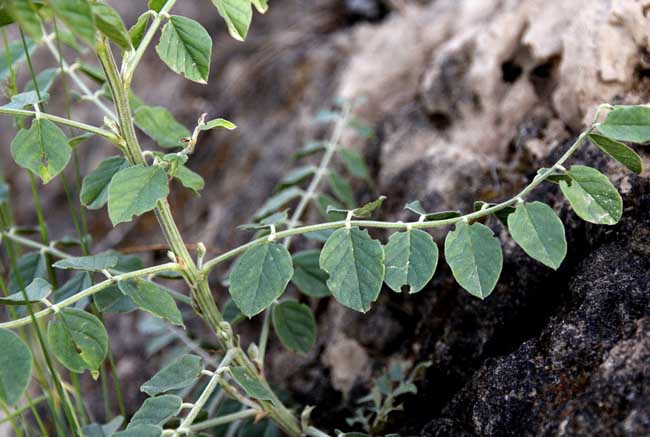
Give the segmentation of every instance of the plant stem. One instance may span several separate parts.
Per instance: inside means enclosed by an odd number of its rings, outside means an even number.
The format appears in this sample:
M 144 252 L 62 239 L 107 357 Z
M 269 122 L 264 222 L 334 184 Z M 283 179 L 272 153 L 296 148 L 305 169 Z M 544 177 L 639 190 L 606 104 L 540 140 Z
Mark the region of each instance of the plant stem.
M 399 230 L 405 230 L 414 228 L 421 229 L 427 229 L 453 225 L 459 222 L 479 219 L 495 213 L 508 207 L 516 204 L 519 200 L 524 198 L 551 175 L 554 169 L 558 168 L 582 145 L 593 127 L 580 134 L 576 141 L 553 166 L 535 177 L 528 186 L 527 186 L 515 196 L 496 205 L 458 217 L 443 220 L 433 221 L 390 222 L 367 220 L 345 220 L 304 226 L 277 232 L 276 239 L 318 231 L 341 228 L 347 225 L 369 228 L 379 228 Z M 219 264 L 240 254 L 253 247 L 268 241 L 266 236 L 251 241 L 243 245 L 222 254 L 206 262 L 203 267 L 203 274 L 206 275 Z
M 204 421 L 190 427 L 191 432 L 197 432 L 203 430 L 212 428 L 239 420 L 251 417 L 258 415 L 261 411 L 254 409 L 250 408 L 238 412 L 229 414 Z

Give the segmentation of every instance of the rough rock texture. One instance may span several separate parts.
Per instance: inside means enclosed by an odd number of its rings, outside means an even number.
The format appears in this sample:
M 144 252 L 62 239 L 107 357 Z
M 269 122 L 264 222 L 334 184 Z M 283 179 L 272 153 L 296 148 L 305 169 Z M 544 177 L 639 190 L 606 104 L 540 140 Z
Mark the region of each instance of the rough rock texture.
M 273 3 L 267 17 L 256 16 L 246 45 L 228 40 L 209 2 L 178 2 L 184 12 L 216 30 L 214 79 L 208 88 L 190 84 L 164 69 L 151 55 L 135 86 L 148 102 L 168 105 L 188 126 L 204 111 L 230 118 L 241 128 L 235 133 L 215 133 L 205 137 L 190 165 L 206 177 L 209 187 L 200 199 L 176 191 L 173 195 L 174 212 L 190 242 L 201 240 L 219 251 L 245 241 L 249 235 L 232 229 L 249 218 L 290 165 L 289 157 L 305 140 L 327 134 L 311 121 L 314 113 L 336 97 L 367 99 L 356 115 L 369 121 L 378 135 L 369 141 L 347 132 L 343 142 L 365 153 L 376 181 L 374 190 L 355 184 L 360 201 L 381 193 L 390 196 L 382 211 L 384 218 L 400 221 L 411 217 L 401 209 L 405 202 L 418 198 L 429 210 L 471 209 L 474 200 L 492 201 L 508 197 L 525 185 L 539 167 L 553 163 L 592 118 L 599 103 L 637 103 L 650 101 L 650 0 L 561 0 L 309 1 L 289 0 Z M 357 396 L 366 393 L 370 379 L 393 360 L 433 361 L 417 396 L 406 399 L 406 412 L 395 414 L 388 430 L 407 435 L 649 435 L 650 427 L 650 175 L 630 176 L 587 145 L 574 161 L 596 166 L 609 175 L 624 195 L 625 217 L 617 227 L 589 226 L 577 220 L 554 185 L 545 185 L 531 197 L 551 203 L 566 224 L 570 254 L 556 273 L 527 258 L 496 221 L 488 220 L 504 245 L 504 271 L 495 293 L 482 302 L 459 289 L 443 262 L 430 286 L 414 297 L 386 291 L 366 316 L 347 311 L 333 301 L 311 302 L 319 320 L 318 346 L 307 356 L 288 354 L 273 342 L 267 373 L 301 404 L 319 405 L 313 416 L 323 429 L 344 428 Z M 160 241 L 152 216 L 109 232 L 105 211 L 91 215 L 91 225 L 100 247 L 122 247 Z M 125 376 L 136 386 L 148 376 L 132 370 L 156 367 L 138 354 L 137 341 L 116 345 Z M 56 229 L 68 229 L 61 196 L 48 195 L 44 201 Z M 135 323 L 130 319 L 110 322 L 115 334 L 128 339 Z M 87 148 L 88 170 L 108 153 L 106 147 Z M 29 186 L 6 165 L 13 186 L 25 200 Z M 22 223 L 31 223 L 33 215 L 29 201 L 17 208 Z M 221 303 L 227 296 L 214 275 L 215 295 Z M 647 147 L 638 148 L 648 165 Z M 445 230 L 432 233 L 440 243 Z M 162 86 L 151 86 L 153 76 Z M 45 193 L 57 192 L 52 184 Z

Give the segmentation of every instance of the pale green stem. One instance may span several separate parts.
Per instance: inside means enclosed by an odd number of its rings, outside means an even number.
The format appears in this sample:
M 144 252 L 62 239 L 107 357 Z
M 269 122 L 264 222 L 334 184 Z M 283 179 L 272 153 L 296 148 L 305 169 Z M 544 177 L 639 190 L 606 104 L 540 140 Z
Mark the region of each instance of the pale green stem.
M 117 145 L 121 145 L 121 141 L 119 137 L 112 132 L 90 125 L 43 112 L 37 114 L 36 112 L 29 110 L 10 108 L 4 107 L 0 107 L 0 114 L 24 117 L 34 117 L 48 120 L 58 124 L 64 125 L 73 128 L 92 133 L 105 138 Z
M 204 421 L 190 427 L 190 431 L 195 433 L 199 431 L 212 428 L 234 422 L 240 420 L 255 416 L 260 414 L 260 410 L 252 409 L 245 409 L 245 410 L 238 412 L 222 416 L 212 419 Z
M 482 218 L 514 205 L 521 199 L 525 198 L 529 193 L 543 182 L 552 174 L 553 170 L 559 168 L 583 143 L 593 128 L 581 133 L 576 141 L 558 161 L 550 168 L 535 177 L 530 184 L 515 196 L 496 205 L 458 217 L 443 220 L 433 221 L 390 222 L 367 220 L 346 220 L 303 226 L 278 232 L 274 235 L 276 239 L 318 231 L 341 228 L 347 225 L 368 228 L 379 228 L 399 230 L 416 229 L 427 229 L 453 225 L 462 221 L 469 221 Z M 252 247 L 262 244 L 269 240 L 266 236 L 251 241 L 243 245 L 222 254 L 206 262 L 203 267 L 203 273 L 206 275 L 219 264 L 239 255 Z
M 177 263 L 168 263 L 117 275 L 96 284 L 74 295 L 55 304 L 52 304 L 47 308 L 33 314 L 35 319 L 40 319 L 71 305 L 86 297 L 91 296 L 121 281 L 142 277 L 152 274 L 159 273 L 165 271 L 180 271 L 181 269 Z M 30 324 L 33 319 L 30 317 L 23 317 L 23 318 L 2 323 L 0 323 L 0 328 L 11 329 Z
M 304 433 L 309 436 L 316 437 L 332 437 L 330 436 L 324 432 L 312 426 L 309 426 L 304 429 Z

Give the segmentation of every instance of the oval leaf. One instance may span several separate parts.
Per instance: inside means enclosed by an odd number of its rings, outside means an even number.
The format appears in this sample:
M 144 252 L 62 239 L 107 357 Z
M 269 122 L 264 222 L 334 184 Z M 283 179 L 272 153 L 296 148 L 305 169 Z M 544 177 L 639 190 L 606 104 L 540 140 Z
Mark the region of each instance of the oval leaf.
M 567 253 L 567 244 L 563 224 L 552 208 L 541 202 L 519 204 L 514 213 L 508 216 L 508 228 L 513 239 L 529 256 L 549 267 L 556 269 L 560 266 Z
M 100 272 L 104 270 L 113 268 L 117 266 L 119 260 L 116 255 L 109 253 L 95 255 L 91 256 L 72 257 L 60 260 L 53 264 L 54 267 L 61 269 L 71 269 L 89 271 Z
M 641 158 L 636 152 L 626 145 L 622 143 L 598 134 L 590 134 L 589 139 L 605 153 L 622 164 L 631 171 L 637 174 L 641 174 L 643 171 L 643 164 Z
M 306 353 L 310 351 L 314 344 L 316 339 L 316 322 L 311 310 L 307 305 L 291 300 L 277 304 L 273 308 L 272 319 L 273 327 L 281 342 L 287 349 L 298 352 Z
M 43 119 L 38 119 L 33 121 L 29 130 L 21 129 L 11 143 L 11 154 L 18 165 L 31 171 L 40 177 L 44 183 L 48 183 L 65 168 L 71 156 L 71 148 L 65 135 L 53 122 Z
M 119 288 L 125 296 L 129 296 L 136 305 L 141 309 L 166 320 L 173 324 L 183 326 L 182 316 L 174 300 L 170 294 L 155 284 L 141 279 L 134 279 L 132 280 L 118 282 Z
M 144 424 L 140 424 L 127 429 L 127 430 L 122 431 L 111 434 L 111 437 L 161 437 L 163 434 L 163 430 L 161 426 L 156 425 Z
M 225 21 L 230 34 L 235 39 L 241 41 L 245 39 L 252 20 L 252 10 L 250 0 L 211 0 Z
M 622 198 L 608 178 L 597 170 L 586 166 L 573 165 L 568 173 L 571 178 L 571 182 L 560 181 L 560 188 L 577 215 L 585 221 L 597 224 L 614 225 L 619 221 L 622 215 Z
M 99 319 L 90 313 L 78 309 L 64 308 L 48 323 L 48 342 L 56 358 L 67 368 L 76 373 L 82 373 L 89 369 L 95 378 L 99 375 L 98 370 L 106 356 L 108 347 L 108 338 L 105 328 Z
M 650 108 L 643 106 L 616 106 L 608 115 L 605 121 L 598 126 L 598 130 L 606 136 L 615 140 L 639 143 L 650 141 Z
M 285 247 L 276 243 L 265 243 L 253 247 L 245 252 L 234 265 L 230 277 L 230 293 L 234 301 L 241 311 L 250 318 L 264 310 L 276 300 L 283 292 L 294 273 L 291 256 Z
M 386 267 L 385 282 L 395 292 L 401 292 L 403 286 L 407 286 L 410 294 L 416 293 L 424 288 L 433 276 L 437 265 L 439 254 L 438 248 L 430 234 L 418 229 L 413 229 L 406 232 L 393 233 L 385 247 Z
M 165 107 L 154 107 L 143 105 L 134 112 L 134 121 L 137 127 L 154 140 L 158 144 L 163 147 L 167 148 L 182 147 L 181 139 L 191 135 L 188 129 L 177 121 L 171 113 Z
M 140 215 L 155 208 L 157 201 L 166 197 L 169 193 L 167 175 L 161 167 L 146 167 L 139 165 L 120 170 L 113 178 L 109 186 L 108 197 L 108 208 L 109 216 L 113 225 L 130 221 L 133 216 Z
M 261 400 L 273 400 L 273 394 L 269 388 L 256 379 L 252 377 L 246 369 L 242 367 L 230 367 L 229 370 L 234 379 L 244 390 L 250 397 Z
M 154 396 L 172 390 L 180 389 L 190 386 L 199 378 L 203 365 L 202 359 L 198 356 L 189 354 L 185 354 L 178 357 L 141 386 L 141 390 L 151 396 Z
M 2 352 L 0 355 L 0 401 L 8 405 L 12 405 L 19 401 L 27 387 L 32 370 L 32 355 L 26 344 L 14 333 L 8 330 L 0 329 L 0 349 Z
M 81 203 L 89 209 L 98 209 L 103 207 L 106 203 L 108 199 L 108 187 L 114 175 L 129 166 L 128 161 L 122 157 L 116 156 L 104 159 L 97 168 L 83 179 L 80 195 Z
M 122 48 L 122 49 L 127 50 L 131 48 L 131 39 L 122 19 L 118 13 L 111 7 L 107 4 L 102 2 L 92 3 L 92 11 L 99 31 Z
M 338 230 L 331 235 L 323 247 L 320 257 L 320 267 L 330 275 L 327 284 L 335 298 L 344 305 L 361 312 L 368 311 L 371 303 L 375 301 L 379 295 L 385 274 L 384 261 L 384 251 L 381 243 L 372 239 L 366 230 L 362 230 L 357 227 L 349 229 L 343 228 Z
M 173 395 L 163 395 L 146 399 L 144 403 L 133 416 L 127 428 L 127 430 L 139 425 L 157 425 L 162 426 L 170 419 L 180 413 L 183 401 L 179 396 Z
M 56 16 L 61 19 L 72 32 L 77 35 L 92 47 L 95 42 L 95 32 L 96 32 L 94 20 L 90 4 L 87 0 L 48 0 L 49 5 L 51 6 Z
M 22 291 L 13 294 L 5 297 L 0 297 L 0 304 L 13 305 L 21 305 L 37 303 L 48 297 L 52 291 L 52 286 L 46 281 L 40 278 L 37 278 L 24 289 L 27 296 L 27 300 Z
M 493 234 L 491 229 L 480 223 L 469 224 L 463 221 L 456 224 L 455 229 L 448 234 L 445 241 L 445 257 L 457 282 L 469 293 L 482 299 L 486 298 L 493 291 L 501 272 L 503 261 L 502 251 L 499 241 Z
M 319 264 L 320 250 L 307 250 L 298 252 L 293 255 L 293 261 L 295 268 L 294 274 L 291 280 L 294 285 L 303 293 L 312 297 L 324 297 L 332 295 L 327 287 L 326 282 L 329 276 L 325 271 L 321 269 Z
M 207 83 L 209 74 L 212 44 L 212 40 L 209 34 L 198 22 L 185 17 L 173 15 L 163 29 L 159 43 L 156 47 L 156 51 L 161 59 L 174 71 L 190 80 L 200 83 Z

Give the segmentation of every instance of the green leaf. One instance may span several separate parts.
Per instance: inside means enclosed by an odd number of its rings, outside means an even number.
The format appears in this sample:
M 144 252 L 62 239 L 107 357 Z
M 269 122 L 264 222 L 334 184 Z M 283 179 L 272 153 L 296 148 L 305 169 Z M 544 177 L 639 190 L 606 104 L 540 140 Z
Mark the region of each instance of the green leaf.
M 293 154 L 293 159 L 297 160 L 305 157 L 310 156 L 326 149 L 326 143 L 322 141 L 311 141 L 304 146 Z
M 288 210 L 284 210 L 270 215 L 261 220 L 257 223 L 249 223 L 237 226 L 238 229 L 247 230 L 258 230 L 269 229 L 272 225 L 277 227 L 281 225 L 286 224 L 288 220 Z
M 356 151 L 349 149 L 343 148 L 337 149 L 339 154 L 342 159 L 345 166 L 349 173 L 354 176 L 359 178 L 366 179 L 369 177 L 369 171 L 364 159 L 362 155 Z
M 264 14 L 268 9 L 268 0 L 251 0 L 252 4 L 255 6 L 259 13 L 260 13 Z
M 577 215 L 585 221 L 597 224 L 614 225 L 619 221 L 622 215 L 622 198 L 608 178 L 597 170 L 586 166 L 574 165 L 568 172 L 572 182 L 560 181 L 560 189 L 569 202 Z
M 386 269 L 385 282 L 395 292 L 401 292 L 403 286 L 407 286 L 411 295 L 423 289 L 433 276 L 438 262 L 438 248 L 430 234 L 417 228 L 404 232 L 394 233 L 390 238 L 384 249 L 386 258 Z
M 209 121 L 199 126 L 199 130 L 204 131 L 211 130 L 217 128 L 224 128 L 228 130 L 234 130 L 237 126 L 233 123 L 225 119 L 221 118 L 217 118 Z
M 233 327 L 245 320 L 246 320 L 246 316 L 242 314 L 238 307 L 232 299 L 228 299 L 222 309 L 222 313 L 224 320 L 231 324 Z
M 133 416 L 127 428 L 127 430 L 139 425 L 157 425 L 162 426 L 170 419 L 176 416 L 180 413 L 183 401 L 179 396 L 173 395 L 164 395 L 146 399 L 144 403 Z
M 110 6 L 103 2 L 92 3 L 92 11 L 99 31 L 123 49 L 128 51 L 131 47 L 131 39 L 122 19 L 118 13 Z
M 22 291 L 10 295 L 5 297 L 0 295 L 0 304 L 11 305 L 21 305 L 37 303 L 46 298 L 52 293 L 52 286 L 46 281 L 40 278 L 36 278 L 24 289 L 28 299 L 26 301 Z
M 9 55 L 14 69 L 15 69 L 26 60 L 26 56 L 23 45 L 21 40 L 11 41 L 9 45 Z M 11 70 L 7 61 L 6 46 L 0 56 L 0 81 L 4 81 L 9 78 L 11 74 Z M 26 38 L 27 51 L 31 56 L 36 48 L 36 44 L 30 38 Z
M 55 15 L 63 21 L 69 29 L 92 47 L 95 45 L 95 36 L 96 28 L 90 4 L 87 0 L 47 0 L 54 11 Z
M 140 16 L 136 22 L 129 30 L 129 34 L 131 41 L 132 46 L 136 49 L 138 48 L 143 39 L 150 21 L 151 15 L 150 13 L 145 13 Z
M 42 37 L 42 25 L 34 5 L 31 0 L 12 0 L 5 3 L 9 12 L 22 29 L 28 33 L 34 40 L 39 41 Z
M 250 397 L 260 400 L 273 400 L 273 394 L 268 387 L 264 385 L 258 380 L 252 377 L 244 367 L 233 366 L 229 368 L 229 370 L 234 379 L 244 390 Z
M 201 357 L 194 355 L 186 354 L 180 356 L 162 369 L 155 375 L 141 386 L 141 391 L 153 396 L 172 390 L 181 389 L 194 384 L 199 377 L 203 368 L 203 363 Z
M 149 0 L 148 3 L 148 8 L 153 11 L 160 12 L 162 8 L 165 4 L 167 0 Z
M 343 206 L 334 198 L 326 194 L 320 194 L 314 201 L 317 208 L 322 216 L 329 220 L 335 219 L 328 214 L 328 211 L 332 211 L 334 209 L 341 209 L 342 211 Z
M 59 302 L 72 296 L 88 288 L 92 285 L 91 281 L 90 274 L 86 272 L 77 272 L 62 286 L 54 292 L 54 302 Z M 75 308 L 83 309 L 86 305 L 88 301 L 88 298 L 83 298 L 75 303 Z
M 650 108 L 645 106 L 616 106 L 608 115 L 606 119 L 602 124 L 598 125 L 598 130 L 606 136 L 614 140 L 638 143 L 642 143 L 650 141 Z
M 114 175 L 129 166 L 128 161 L 120 156 L 113 156 L 103 160 L 97 168 L 83 179 L 80 195 L 80 200 L 83 205 L 90 209 L 97 209 L 101 208 L 107 203 L 108 197 L 108 191 L 109 185 Z
M 198 22 L 185 17 L 172 15 L 167 23 L 163 28 L 162 35 L 156 49 L 159 56 L 172 70 L 192 81 L 205 84 L 208 80 L 210 65 L 212 45 L 212 40 L 209 34 Z
M 72 150 L 64 133 L 53 122 L 43 119 L 35 119 L 29 130 L 21 129 L 11 143 L 11 152 L 14 159 L 21 167 L 28 169 L 40 177 L 46 184 L 64 169 L 70 159 Z
M 60 260 L 53 264 L 54 267 L 61 269 L 71 269 L 88 271 L 99 272 L 108 269 L 114 268 L 118 262 L 118 257 L 109 253 L 96 254 L 98 255 L 89 256 L 73 257 Z
M 316 322 L 311 310 L 307 305 L 292 300 L 288 300 L 277 304 L 273 307 L 272 318 L 273 327 L 281 343 L 288 349 L 295 352 L 308 353 L 313 346 L 316 340 Z
M 325 271 L 321 269 L 319 264 L 320 250 L 307 250 L 298 252 L 293 255 L 293 263 L 295 268 L 293 276 L 291 280 L 294 285 L 303 293 L 312 297 L 324 297 L 332 295 L 327 287 L 326 282 L 329 276 Z
M 1 106 L 2 108 L 13 109 L 20 109 L 40 103 L 46 101 L 49 96 L 48 94 L 41 94 L 40 98 L 35 91 L 31 91 L 12 95 L 10 103 Z
M 469 293 L 482 299 L 490 295 L 496 285 L 502 269 L 503 257 L 499 241 L 493 234 L 491 229 L 480 223 L 469 224 L 462 221 L 455 225 L 455 229 L 448 234 L 445 241 L 445 252 L 446 260 L 451 268 L 454 278 Z
M 152 314 L 168 321 L 173 324 L 183 326 L 182 316 L 174 300 L 170 294 L 155 284 L 141 279 L 134 279 L 126 281 L 120 281 L 118 285 L 123 294 L 130 297 L 139 308 Z
M 162 147 L 169 148 L 182 147 L 181 139 L 191 136 L 190 131 L 176 120 L 172 114 L 165 107 L 154 107 L 142 105 L 134 113 L 135 125 Z
M 316 166 L 310 165 L 295 168 L 285 175 L 280 182 L 279 187 L 283 188 L 301 183 L 302 182 L 314 174 L 317 170 Z
M 58 76 L 60 72 L 59 68 L 55 67 L 45 69 L 38 73 L 36 77 L 36 84 L 40 93 L 43 98 L 43 100 L 47 100 L 47 94 L 52 86 L 55 80 Z M 25 84 L 24 92 L 35 91 L 34 81 L 30 80 Z
M 97 423 L 93 423 L 82 428 L 82 433 L 83 437 L 110 437 L 121 427 L 124 422 L 124 418 L 121 416 L 117 416 L 109 422 L 103 425 Z
M 94 378 L 98 378 L 100 367 L 106 356 L 108 347 L 108 338 L 105 328 L 99 319 L 90 313 L 78 309 L 64 308 L 48 323 L 48 342 L 56 358 L 68 369 L 76 373 L 83 373 L 85 369 L 91 371 Z
M 424 216 L 424 221 L 436 221 L 445 220 L 462 216 L 462 213 L 459 211 L 443 211 L 431 213 L 426 212 L 426 211 L 418 200 L 415 200 L 405 205 L 404 209 L 412 212 L 420 216 Z
M 14 405 L 19 401 L 26 389 L 32 372 L 32 355 L 27 345 L 14 333 L 8 330 L 0 329 L 0 349 L 2 352 L 0 355 L 0 401 L 8 405 Z
M 375 210 L 379 209 L 382 205 L 384 201 L 387 197 L 382 195 L 375 200 L 367 203 L 359 208 L 355 208 L 352 212 L 353 217 L 362 218 L 369 218 Z
M 493 214 L 503 225 L 507 227 L 507 221 L 509 215 L 515 212 L 515 207 L 508 206 L 500 210 L 493 213 Z M 484 208 L 488 208 L 496 205 L 497 204 L 482 202 L 484 201 L 475 201 L 474 204 L 474 211 L 480 211 L 484 209 Z
M 302 196 L 304 192 L 303 190 L 297 187 L 290 187 L 271 196 L 255 214 L 255 219 L 261 219 L 276 211 L 290 202 Z
M 385 274 L 384 259 L 384 251 L 381 243 L 372 239 L 366 230 L 360 230 L 357 226 L 350 229 L 342 228 L 333 233 L 323 247 L 320 257 L 320 267 L 330 275 L 327 285 L 336 299 L 344 305 L 361 312 L 368 312 L 371 303 L 375 301 L 379 295 Z
M 163 434 L 163 430 L 161 426 L 156 425 L 144 424 L 139 424 L 141 425 L 134 426 L 123 431 L 117 432 L 111 435 L 111 437 L 161 437 Z
M 122 222 L 129 222 L 133 216 L 137 216 L 154 209 L 158 201 L 165 198 L 169 193 L 167 175 L 161 167 L 146 167 L 139 165 L 120 170 L 112 179 L 108 191 L 108 211 L 110 219 L 114 226 Z
M 230 294 L 241 311 L 250 318 L 262 311 L 274 302 L 284 291 L 294 272 L 290 253 L 284 246 L 276 243 L 263 243 L 255 246 L 247 250 L 237 261 L 234 265 L 230 277 Z
M 513 239 L 528 255 L 549 267 L 556 269 L 560 266 L 567 253 L 567 244 L 563 224 L 552 208 L 542 202 L 521 203 L 508 218 L 508 228 Z
M 235 39 L 241 41 L 245 39 L 252 20 L 252 15 L 251 0 L 211 0 L 225 21 L 230 34 Z
M 178 167 L 178 168 L 174 176 L 183 186 L 189 189 L 198 195 L 200 191 L 204 188 L 205 182 L 203 178 L 197 173 L 182 165 Z
M 349 183 L 338 174 L 335 172 L 330 172 L 328 179 L 329 185 L 334 195 L 349 209 L 354 208 L 356 203 L 354 199 L 354 194 L 352 189 Z
M 604 136 L 596 134 L 590 134 L 589 139 L 606 154 L 622 164 L 631 171 L 637 174 L 641 174 L 643 171 L 643 164 L 641 159 L 636 152 L 626 145 L 620 142 L 612 140 Z
M 9 293 L 15 293 L 21 291 L 21 285 L 26 286 L 32 282 L 37 278 L 46 279 L 47 277 L 47 269 L 45 256 L 39 252 L 33 252 L 24 255 L 16 262 L 16 269 L 11 271 L 9 279 L 8 289 Z
M 117 285 L 113 285 L 93 295 L 94 302 L 102 313 L 130 313 L 138 308 L 129 296 L 124 295 Z

